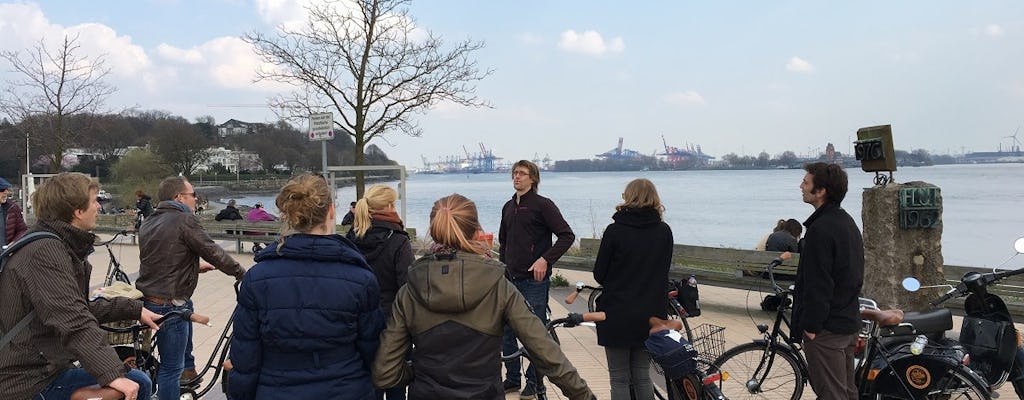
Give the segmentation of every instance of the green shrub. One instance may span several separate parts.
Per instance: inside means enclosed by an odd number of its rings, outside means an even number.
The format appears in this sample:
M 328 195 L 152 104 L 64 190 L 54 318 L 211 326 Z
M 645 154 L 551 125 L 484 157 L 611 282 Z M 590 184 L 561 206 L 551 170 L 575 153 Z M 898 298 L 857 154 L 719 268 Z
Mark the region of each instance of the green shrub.
M 568 287 L 569 283 L 567 279 L 558 273 L 554 273 L 550 280 L 551 287 Z

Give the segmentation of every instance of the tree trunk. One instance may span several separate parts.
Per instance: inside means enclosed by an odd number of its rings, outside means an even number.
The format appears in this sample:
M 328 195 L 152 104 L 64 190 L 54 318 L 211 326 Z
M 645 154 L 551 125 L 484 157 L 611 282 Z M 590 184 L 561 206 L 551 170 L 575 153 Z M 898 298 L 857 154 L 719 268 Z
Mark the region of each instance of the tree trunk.
M 365 152 L 364 154 L 365 143 L 363 135 L 355 135 L 354 158 L 354 166 L 363 166 L 365 163 Z M 356 171 L 355 179 L 356 189 L 356 198 L 357 200 L 362 198 L 365 190 L 365 178 L 364 171 Z

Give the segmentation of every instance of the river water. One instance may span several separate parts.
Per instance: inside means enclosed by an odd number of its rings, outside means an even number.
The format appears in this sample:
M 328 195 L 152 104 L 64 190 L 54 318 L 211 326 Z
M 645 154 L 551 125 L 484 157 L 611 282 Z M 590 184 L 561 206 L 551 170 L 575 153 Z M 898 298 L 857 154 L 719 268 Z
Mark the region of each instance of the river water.
M 802 169 L 781 170 L 701 171 L 667 171 L 576 173 L 542 172 L 539 192 L 556 203 L 578 237 L 599 237 L 611 218 L 625 184 L 636 177 L 644 177 L 655 183 L 666 209 L 665 220 L 673 228 L 675 243 L 717 247 L 750 248 L 782 218 L 794 218 L 802 221 L 813 212 L 813 207 L 802 202 L 799 184 L 804 174 Z M 943 254 L 946 265 L 997 266 L 1013 253 L 1012 244 L 1017 237 L 1024 236 L 1024 164 L 985 164 L 981 165 L 951 165 L 900 169 L 894 175 L 898 182 L 924 181 L 939 186 L 943 200 Z M 406 214 L 407 226 L 417 228 L 421 238 L 426 235 L 430 208 L 436 199 L 455 192 L 465 195 L 477 203 L 484 231 L 497 232 L 501 207 L 514 194 L 509 174 L 442 175 L 411 175 L 407 184 L 408 209 Z M 871 187 L 873 174 L 850 168 L 850 190 L 842 205 L 860 224 L 862 188 Z M 355 195 L 353 186 L 338 189 L 339 219 Z M 242 205 L 262 201 L 275 213 L 273 196 L 249 196 L 238 200 Z M 1006 267 L 1021 267 L 1024 257 L 1017 257 Z M 398 182 L 387 182 L 391 186 L 396 187 Z

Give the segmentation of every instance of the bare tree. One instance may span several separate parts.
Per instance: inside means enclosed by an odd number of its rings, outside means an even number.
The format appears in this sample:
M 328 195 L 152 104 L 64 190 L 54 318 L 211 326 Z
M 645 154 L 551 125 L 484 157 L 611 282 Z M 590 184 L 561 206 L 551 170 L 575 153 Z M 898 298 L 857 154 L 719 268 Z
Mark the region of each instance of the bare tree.
M 366 147 L 373 139 L 394 131 L 417 137 L 422 133 L 413 115 L 427 112 L 432 105 L 444 101 L 472 107 L 489 107 L 489 103 L 476 97 L 474 84 L 490 74 L 490 70 L 481 72 L 471 54 L 485 45 L 481 42 L 464 40 L 447 49 L 443 40 L 431 32 L 418 29 L 405 6 L 410 0 L 352 0 L 348 1 L 327 1 L 307 7 L 309 18 L 301 29 L 281 25 L 276 34 L 248 33 L 243 37 L 270 66 L 257 71 L 257 81 L 266 80 L 291 84 L 297 88 L 293 93 L 270 98 L 270 106 L 278 111 L 280 117 L 294 120 L 304 118 L 313 113 L 330 111 L 341 117 L 334 121 L 339 130 L 351 136 L 354 142 L 354 165 L 364 165 Z M 362 173 L 357 173 L 357 196 L 362 197 L 364 186 Z
M 153 152 L 172 168 L 175 173 L 180 173 L 186 176 L 191 176 L 198 166 L 208 160 L 210 156 L 210 142 L 200 131 L 198 127 L 181 118 L 172 118 L 157 121 L 153 128 L 151 145 Z
M 106 98 L 117 90 L 104 81 L 111 71 L 105 65 L 105 56 L 90 57 L 82 56 L 78 38 L 65 36 L 62 44 L 55 49 L 47 48 L 43 39 L 35 47 L 22 53 L 15 51 L 1 51 L 0 56 L 12 65 L 14 72 L 20 75 L 20 79 L 9 80 L 0 97 L 0 110 L 16 121 L 29 139 L 42 145 L 52 171 L 60 170 L 65 150 L 78 144 L 81 131 L 69 128 L 68 117 L 82 113 L 99 114 Z

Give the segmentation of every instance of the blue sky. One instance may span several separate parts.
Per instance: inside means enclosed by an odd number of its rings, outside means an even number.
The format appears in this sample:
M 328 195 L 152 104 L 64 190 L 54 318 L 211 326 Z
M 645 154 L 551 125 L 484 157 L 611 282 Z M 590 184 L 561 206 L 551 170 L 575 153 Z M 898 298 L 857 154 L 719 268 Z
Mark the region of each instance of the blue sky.
M 798 1 L 516 1 L 418 0 L 409 8 L 418 25 L 453 41 L 469 38 L 487 43 L 477 56 L 480 65 L 495 72 L 477 86 L 478 95 L 494 104 L 494 109 L 467 109 L 441 103 L 418 120 L 425 133 L 420 139 L 394 134 L 377 144 L 398 161 L 415 168 L 423 155 L 430 159 L 477 149 L 480 141 L 508 160 L 548 154 L 554 159 L 585 158 L 612 148 L 621 135 L 627 147 L 649 154 L 661 149 L 663 134 L 670 145 L 700 144 L 709 155 L 775 153 L 790 149 L 802 154 L 818 151 L 831 141 L 843 152 L 859 127 L 892 123 L 897 149 L 923 148 L 932 152 L 993 151 L 1012 142 L 1008 138 L 1024 121 L 1024 2 L 872 1 L 842 2 Z M 251 30 L 270 32 L 280 23 L 302 18 L 302 0 L 141 0 L 128 2 L 97 0 L 0 3 L 0 48 L 19 49 L 72 32 L 81 34 L 86 52 L 107 55 L 118 91 L 108 102 L 109 108 L 163 109 L 190 119 L 211 114 L 219 123 L 231 118 L 257 122 L 276 120 L 271 110 L 258 107 L 221 107 L 232 104 L 261 104 L 282 86 L 250 81 L 258 61 L 238 36 Z

